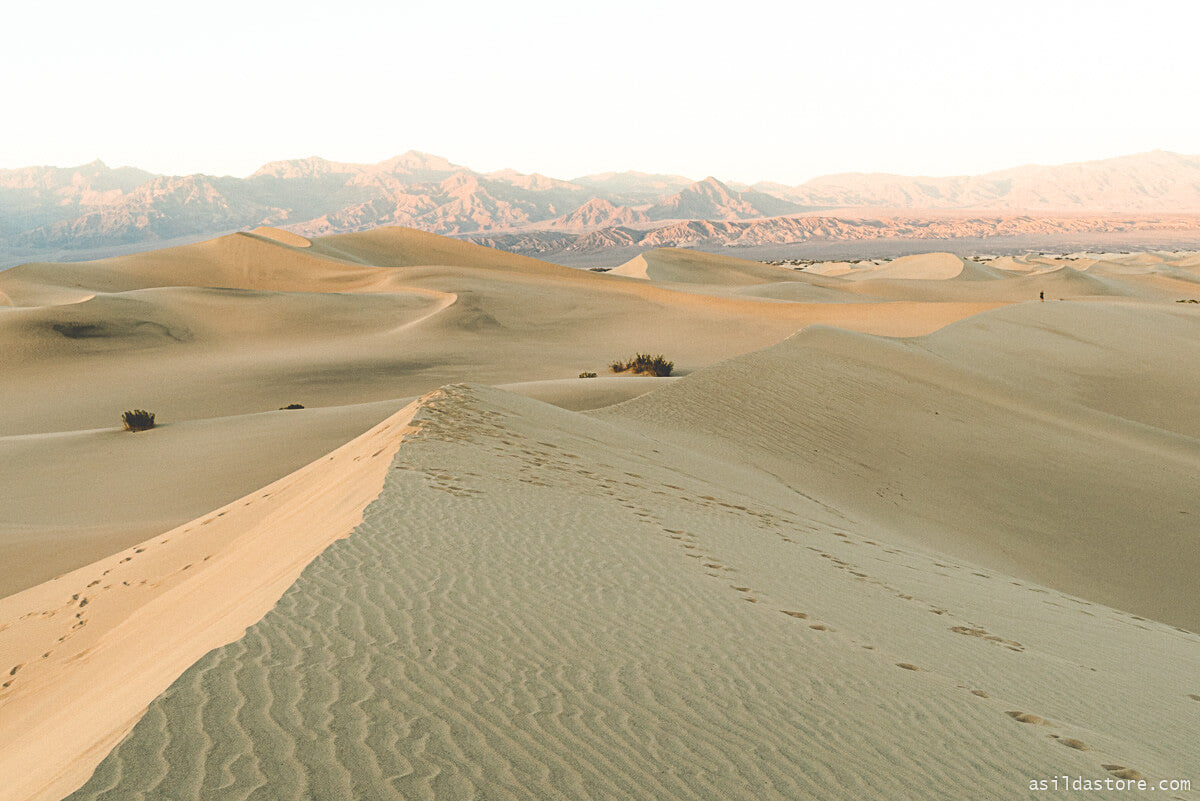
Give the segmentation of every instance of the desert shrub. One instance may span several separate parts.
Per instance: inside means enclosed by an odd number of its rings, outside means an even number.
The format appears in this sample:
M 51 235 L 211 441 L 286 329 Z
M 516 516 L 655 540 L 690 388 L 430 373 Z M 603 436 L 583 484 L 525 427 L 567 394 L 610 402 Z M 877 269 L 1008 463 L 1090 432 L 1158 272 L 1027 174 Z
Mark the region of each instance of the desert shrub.
M 578 378 L 593 378 L 597 377 L 597 372 L 585 371 L 579 374 Z
M 155 414 L 149 411 L 137 409 L 139 410 L 127 410 L 121 415 L 125 430 L 133 432 L 148 430 L 155 426 Z
M 633 357 L 625 361 L 615 361 L 609 365 L 614 373 L 629 371 L 639 375 L 649 375 L 662 377 L 670 376 L 673 370 L 674 363 L 665 359 L 661 354 L 653 356 L 647 353 L 638 353 Z
M 666 360 L 661 354 L 653 356 L 649 354 L 637 353 L 632 361 L 631 370 L 637 374 L 647 374 L 655 376 L 669 376 L 673 369 L 673 363 Z
M 302 405 L 293 403 L 288 405 L 284 407 L 280 407 L 280 410 L 294 410 L 306 408 Z

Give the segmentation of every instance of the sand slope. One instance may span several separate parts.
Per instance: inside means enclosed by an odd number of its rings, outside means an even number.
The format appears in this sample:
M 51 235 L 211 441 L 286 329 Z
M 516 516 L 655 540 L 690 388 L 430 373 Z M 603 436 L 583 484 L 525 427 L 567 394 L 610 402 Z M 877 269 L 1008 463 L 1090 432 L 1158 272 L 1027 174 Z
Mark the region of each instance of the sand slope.
M 405 404 L 390 401 L 373 404 L 273 412 L 170 423 L 135 436 L 113 429 L 0 437 L 0 485 L 5 486 L 6 512 L 0 523 L 0 590 L 31 586 L 115 552 L 206 513 L 244 494 L 248 487 L 260 487 L 323 456 L 395 412 Z
M 1200 566 L 1200 543 L 1195 522 L 1200 516 L 1200 440 L 1190 409 L 1175 400 L 1200 394 L 1200 363 L 1192 344 L 1200 333 L 1200 316 L 1173 308 L 1099 304 L 1025 304 L 978 315 L 921 339 L 898 341 L 814 327 L 779 345 L 708 369 L 654 394 L 599 412 L 697 448 L 712 449 L 766 469 L 796 488 L 919 544 L 1194 630 L 1200 629 L 1200 601 L 1189 589 Z
M 8 744 L 0 755 L 0 773 L 9 798 L 59 798 L 87 778 L 100 756 L 122 738 L 152 699 L 209 649 L 239 638 L 246 627 L 270 609 L 307 563 L 335 539 L 348 535 L 362 518 L 363 508 L 379 493 L 391 456 L 413 429 L 410 423 L 419 406 L 415 403 L 334 452 L 245 498 L 85 567 L 0 600 L 0 658 L 8 674 L 0 689 L 0 738 Z
M 385 411 L 368 420 L 358 412 L 365 403 L 393 404 L 458 380 L 497 383 L 575 380 L 580 371 L 604 371 L 608 363 L 638 351 L 664 352 L 684 372 L 779 341 L 813 321 L 883 334 L 923 334 L 991 304 L 884 303 L 848 294 L 846 303 L 783 303 L 739 296 L 737 285 L 720 295 L 678 291 L 664 284 L 579 271 L 404 228 L 301 241 L 263 231 L 91 263 L 26 265 L 0 273 L 0 287 L 16 305 L 0 308 L 0 348 L 5 354 L 5 401 L 0 413 L 0 451 L 21 453 L 0 474 L 20 473 L 22 484 L 35 488 L 59 481 L 85 485 L 73 507 L 98 501 L 90 520 L 57 513 L 53 492 L 27 503 L 15 495 L 0 498 L 1 596 L 141 540 L 152 530 L 165 530 L 244 494 L 331 449 L 330 431 L 345 440 L 383 418 Z M 122 410 L 148 408 L 166 425 L 207 422 L 207 437 L 228 439 L 218 452 L 243 438 L 248 469 L 226 470 L 227 458 L 205 458 L 215 451 L 195 437 L 170 442 L 164 430 L 135 435 L 154 444 L 113 470 L 112 447 Z M 309 430 L 283 429 L 268 413 L 293 403 L 322 408 L 329 423 Z M 631 396 L 593 384 L 567 391 L 571 408 L 589 408 Z M 174 492 L 150 491 L 170 475 Z M 141 486 L 139 504 L 117 503 Z
M 794 270 L 721 255 L 705 253 L 678 248 L 660 248 L 645 252 L 626 263 L 612 270 L 610 274 L 663 282 L 737 286 L 806 279 L 812 282 L 812 276 L 797 276 Z
M 1132 769 L 1152 780 L 1185 776 L 1194 765 L 1194 707 L 1200 638 L 958 561 L 938 559 L 898 545 L 878 529 L 853 525 L 755 469 L 729 465 L 611 425 L 482 387 L 450 387 L 424 404 L 419 430 L 401 447 L 381 493 L 354 534 L 323 553 L 247 637 L 207 655 L 165 693 L 73 799 L 420 798 L 943 798 L 1024 796 L 1030 779 L 1067 774 L 1099 779 Z M 1143 674 L 1140 653 L 1155 652 L 1154 674 Z

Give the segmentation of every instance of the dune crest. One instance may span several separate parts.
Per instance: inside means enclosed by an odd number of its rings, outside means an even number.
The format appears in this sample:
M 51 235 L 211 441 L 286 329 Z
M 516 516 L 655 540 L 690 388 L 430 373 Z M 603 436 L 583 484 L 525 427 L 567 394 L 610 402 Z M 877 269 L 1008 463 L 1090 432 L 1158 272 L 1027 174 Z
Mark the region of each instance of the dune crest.
M 11 798 L 58 799 L 85 780 L 103 754 L 124 736 L 148 703 L 208 650 L 240 638 L 247 627 L 269 610 L 310 561 L 334 540 L 349 535 L 382 485 L 393 454 L 416 429 L 417 402 L 322 459 L 227 506 L 121 552 L 0 601 L 0 661 L 10 673 L 0 690 L 0 738 L 8 744 L 0 754 L 0 780 Z
M 1154 779 L 1186 775 L 1195 744 L 1184 690 L 1194 686 L 1199 638 L 964 562 L 919 552 L 792 491 L 769 475 L 599 420 L 481 386 L 457 385 L 427 400 L 419 429 L 398 451 L 383 490 L 353 535 L 323 553 L 247 636 L 212 653 L 179 678 L 72 799 L 107 800 L 162 794 L 182 801 L 215 797 L 434 799 L 475 797 L 502 789 L 514 798 L 859 799 L 868 786 L 873 796 L 959 798 L 967 786 L 1025 787 L 1029 775 L 1102 774 L 1111 764 Z M 1148 648 L 1156 654 L 1154 680 L 1127 681 Z
M 311 247 L 312 241 L 298 234 L 281 229 L 265 226 L 253 229 L 250 233 L 254 235 L 269 239 L 293 247 L 304 248 Z

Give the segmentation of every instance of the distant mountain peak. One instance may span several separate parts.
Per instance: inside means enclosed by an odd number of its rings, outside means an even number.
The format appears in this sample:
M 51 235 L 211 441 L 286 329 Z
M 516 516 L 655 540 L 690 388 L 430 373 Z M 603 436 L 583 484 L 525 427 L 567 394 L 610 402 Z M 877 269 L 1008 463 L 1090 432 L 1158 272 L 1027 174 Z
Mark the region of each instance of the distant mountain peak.
M 740 192 L 732 189 L 712 175 L 685 187 L 675 194 L 662 199 L 648 210 L 649 217 L 656 220 L 685 219 L 724 220 L 776 216 L 797 211 L 798 206 L 774 196 L 752 191 Z
M 645 222 L 648 218 L 645 212 L 632 209 L 626 206 L 619 206 L 604 198 L 593 197 L 572 211 L 552 221 L 551 226 L 555 228 L 580 231 Z
M 344 171 L 336 168 L 348 166 L 338 164 L 317 156 L 311 156 L 306 158 L 268 162 L 261 167 L 250 176 L 251 179 L 266 176 L 280 178 L 308 178 L 317 177 L 338 171 Z
M 394 172 L 440 172 L 451 173 L 465 170 L 460 166 L 452 163 L 443 157 L 414 150 L 409 150 L 404 153 L 381 162 L 376 166 L 381 169 Z

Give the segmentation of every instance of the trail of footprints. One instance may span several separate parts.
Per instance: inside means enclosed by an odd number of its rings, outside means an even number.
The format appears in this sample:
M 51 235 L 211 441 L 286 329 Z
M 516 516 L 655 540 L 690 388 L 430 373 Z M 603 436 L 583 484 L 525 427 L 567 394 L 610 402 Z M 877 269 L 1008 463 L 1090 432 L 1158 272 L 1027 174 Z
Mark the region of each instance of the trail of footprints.
M 573 487 L 580 477 L 587 480 L 598 494 L 610 497 L 639 522 L 670 537 L 706 576 L 720 580 L 743 601 L 771 609 L 762 592 L 747 584 L 728 581 L 738 571 L 707 551 L 696 533 L 669 527 L 653 509 L 652 497 L 673 497 L 715 513 L 750 517 L 757 528 L 773 532 L 786 544 L 801 545 L 853 580 L 877 587 L 907 602 L 925 605 L 929 613 L 946 618 L 950 632 L 978 640 L 985 645 L 1020 653 L 1026 649 L 1018 640 L 1004 638 L 971 621 L 959 620 L 950 610 L 924 600 L 872 575 L 860 566 L 807 542 L 819 531 L 781 510 L 767 511 L 723 500 L 710 494 L 693 493 L 678 484 L 652 481 L 637 473 L 604 463 L 596 464 L 597 472 L 578 464 L 579 457 L 548 441 L 533 441 L 501 424 L 502 415 L 467 406 L 469 414 L 461 414 L 464 404 L 452 403 L 452 414 L 440 414 L 422 424 L 420 435 L 453 441 L 493 439 L 488 447 L 496 454 L 511 458 L 515 451 L 523 461 L 518 473 L 519 481 L 537 487 Z M 874 547 L 889 555 L 926 560 L 944 576 L 952 576 L 948 571 L 967 572 L 978 579 L 993 580 L 995 576 L 959 565 L 933 560 L 925 556 L 831 529 L 829 533 L 844 545 Z M 464 497 L 479 493 L 454 482 L 462 480 L 433 467 L 424 471 L 431 487 Z M 780 608 L 776 610 L 817 632 L 835 632 L 836 628 L 804 611 Z M 1021 712 L 1008 712 L 1017 723 L 1053 726 L 1036 715 Z M 1121 778 L 1140 777 L 1140 772 L 1122 765 L 1105 764 L 1104 769 Z M 1092 750 L 1079 740 L 1054 733 L 1047 737 L 1075 750 Z M 1081 614 L 1095 616 L 1085 608 L 1092 603 L 1059 593 L 1058 599 L 1076 605 Z M 904 661 L 893 663 L 901 670 L 919 673 L 926 669 Z M 875 650 L 875 646 L 850 637 L 847 641 L 865 650 Z M 958 685 L 979 699 L 989 699 L 987 692 Z M 447 390 L 447 400 L 469 389 L 454 387 Z M 1038 587 L 1026 587 L 1029 592 L 1047 594 L 1051 591 Z M 437 400 L 431 405 L 442 412 L 444 406 Z M 1128 615 L 1129 620 L 1143 622 L 1138 616 Z M 1023 588 L 1023 582 L 1013 580 L 1011 584 Z M 1200 694 L 1188 697 L 1200 703 Z M 1063 606 L 1047 598 L 1044 603 Z
M 1014 710 L 1005 712 L 1008 716 L 1019 723 L 1034 726 L 1057 728 L 1058 725 L 1037 715 Z M 1129 780 L 1142 780 L 1147 777 L 1135 769 L 1114 763 L 1102 763 L 1100 767 L 1117 778 Z M 1092 751 L 1091 747 L 1077 739 L 1063 736 L 1057 733 L 1048 733 L 1047 737 L 1066 747 L 1081 751 Z M 981 694 L 979 690 L 972 693 Z M 987 697 L 985 693 L 981 697 Z
M 193 567 L 194 563 L 184 564 L 172 573 L 155 581 L 145 578 L 123 579 L 118 583 L 115 579 L 105 580 L 113 571 L 134 561 L 136 556 L 147 551 L 153 544 L 146 544 L 134 548 L 126 555 L 116 560 L 96 578 L 87 583 L 83 591 L 72 594 L 70 598 L 57 607 L 26 613 L 17 619 L 21 621 L 33 618 L 51 619 L 60 614 L 71 615 L 69 627 L 58 637 L 52 647 L 40 655 L 39 659 L 47 659 L 83 629 L 89 622 L 87 608 L 93 601 L 101 598 L 108 592 L 136 589 L 144 587 L 156 588 L 169 578 Z M 0 683 L 0 700 L 10 693 L 15 684 L 17 674 L 26 663 L 20 663 L 10 668 L 4 681 Z M 226 511 L 220 511 L 199 522 L 200 526 L 207 525 L 217 518 L 225 515 Z M 171 539 L 165 537 L 156 544 L 167 544 Z M 10 624 L 0 624 L 0 631 L 7 629 Z M 209 554 L 201 561 L 208 561 L 214 554 Z M 188 527 L 180 533 L 191 531 L 193 527 Z M 262 498 L 270 497 L 270 493 L 264 493 Z M 252 500 L 243 504 L 249 505 Z M 89 589 L 93 592 L 85 594 Z
M 68 601 L 55 608 L 25 614 L 19 620 L 24 620 L 35 617 L 52 618 L 61 613 L 69 613 L 75 616 L 70 628 L 56 640 L 56 645 L 41 655 L 41 659 L 50 658 L 60 646 L 67 642 L 88 623 L 86 608 L 93 600 L 110 591 L 144 587 L 157 588 L 166 580 L 195 566 L 194 562 L 183 564 L 174 571 L 153 581 L 146 578 L 105 582 L 105 578 L 116 569 L 133 562 L 137 556 L 147 551 L 154 544 L 145 544 L 132 549 L 86 585 L 85 590 L 93 590 L 90 596 L 75 592 Z M 433 470 L 434 487 L 458 495 L 469 496 L 472 492 L 449 482 L 450 477 Z M 183 529 L 180 534 L 186 534 L 198 527 L 206 526 L 227 514 L 229 510 L 221 510 L 207 516 L 195 525 Z M 11 667 L 5 682 L 0 682 L 0 701 L 14 684 L 14 678 L 24 663 Z M 257 500 L 270 498 L 274 492 L 267 491 L 242 502 L 243 507 L 250 506 Z M 169 537 L 164 537 L 156 543 L 163 546 L 171 541 Z M 215 554 L 209 553 L 200 561 L 209 561 Z M 8 623 L 0 625 L 0 632 L 9 627 Z M 382 449 L 372 455 L 378 456 Z
M 806 543 L 817 531 L 786 512 L 757 510 L 706 494 L 694 494 L 678 484 L 654 482 L 634 472 L 603 463 L 595 465 L 603 474 L 579 465 L 579 457 L 550 442 L 534 441 L 502 425 L 503 415 L 458 401 L 459 396 L 471 394 L 468 387 L 449 387 L 427 401 L 428 414 L 419 413 L 413 422 L 418 431 L 408 437 L 461 443 L 470 441 L 501 456 L 522 459 L 516 479 L 531 486 L 577 489 L 579 479 L 585 479 L 597 493 L 610 497 L 630 512 L 638 522 L 669 537 L 709 577 L 720 580 L 743 601 L 786 616 L 815 632 L 836 632 L 835 628 L 802 610 L 772 608 L 762 592 L 743 582 L 729 581 L 738 571 L 707 551 L 697 535 L 680 528 L 670 528 L 652 509 L 651 497 L 674 497 L 716 513 L 750 517 L 755 527 L 775 533 L 785 544 L 802 545 L 853 580 L 875 586 L 905 601 L 925 604 L 931 614 L 947 617 L 952 632 L 977 639 L 989 646 L 1022 653 L 1022 644 L 988 632 L 984 627 L 954 618 L 950 611 L 925 601 L 867 573 L 864 569 L 826 550 Z M 420 468 L 398 461 L 392 468 L 422 473 L 429 488 L 468 500 L 484 491 L 466 485 L 480 474 L 430 466 Z M 915 553 L 882 546 L 873 540 L 852 538 L 844 532 L 830 531 L 844 545 L 862 545 L 879 548 L 886 554 L 923 558 Z M 39 613 L 48 617 L 78 606 L 72 631 L 86 623 L 87 596 L 77 595 L 60 608 Z M 1019 724 L 1043 727 L 1056 726 L 1031 712 L 1007 711 L 1008 716 Z M 1138 770 L 1108 762 L 1101 767 L 1118 778 L 1141 778 Z M 1092 750 L 1084 742 L 1052 732 L 1046 736 L 1067 747 L 1082 751 Z M 24 665 L 14 665 L 0 688 L 0 699 L 10 684 Z M 924 668 L 908 662 L 894 663 L 901 670 L 920 673 Z M 989 699 L 987 692 L 958 685 L 979 699 Z M 961 566 L 932 562 L 940 570 L 967 570 Z M 874 645 L 849 638 L 849 642 L 867 650 L 876 650 Z M 1092 604 L 1065 595 L 1060 598 L 1084 607 Z M 976 578 L 991 579 L 989 574 L 971 571 Z M 92 588 L 102 582 L 103 576 L 87 586 Z M 1046 593 L 1042 588 L 1030 587 L 1028 591 Z M 1200 694 L 1188 697 L 1200 703 Z
M 1020 642 L 997 635 L 970 621 L 960 620 L 948 609 L 926 601 L 868 573 L 865 569 L 827 550 L 808 543 L 817 531 L 787 513 L 755 509 L 707 494 L 695 494 L 679 484 L 655 482 L 638 473 L 607 464 L 596 465 L 598 472 L 578 464 L 579 457 L 550 442 L 534 441 L 506 429 L 494 415 L 472 409 L 473 416 L 438 416 L 435 423 L 424 423 L 420 435 L 461 441 L 474 435 L 495 439 L 489 449 L 510 458 L 516 453 L 522 461 L 517 480 L 535 487 L 569 487 L 583 477 L 597 493 L 611 498 L 642 524 L 667 536 L 706 576 L 720 580 L 741 600 L 787 616 L 815 632 L 835 632 L 836 628 L 804 611 L 786 608 L 775 609 L 766 599 L 763 592 L 744 582 L 730 581 L 738 571 L 707 550 L 698 534 L 669 526 L 653 509 L 653 497 L 673 497 L 716 513 L 750 517 L 757 528 L 774 532 L 785 544 L 802 545 L 852 580 L 872 585 L 907 602 L 925 605 L 929 613 L 947 618 L 949 632 L 979 640 L 982 644 L 1019 653 L 1026 649 Z M 462 486 L 464 477 L 436 468 L 422 469 L 431 488 L 469 499 L 482 491 Z M 829 531 L 844 545 L 861 545 L 880 549 L 883 553 L 919 559 L 928 558 L 902 549 L 884 547 L 871 539 L 855 539 L 844 532 Z M 1061 727 L 1030 712 L 1006 711 L 1017 724 L 1052 729 Z M 1099 766 L 1115 777 L 1136 780 L 1144 777 L 1136 769 L 1115 763 L 1103 763 Z M 1052 730 L 1046 737 L 1068 748 L 1090 753 L 1090 745 Z M 947 571 L 969 571 L 963 566 L 929 560 L 942 575 L 951 576 Z M 894 663 L 896 668 L 918 674 L 926 671 L 918 665 L 901 661 Z M 984 690 L 957 685 L 978 699 L 990 699 Z M 1061 594 L 1059 599 L 1083 607 L 1093 605 L 1086 601 Z M 865 650 L 875 650 L 875 646 L 849 637 L 848 641 Z M 996 578 L 986 573 L 970 570 L 970 575 L 987 581 Z M 1048 593 L 1043 588 L 1029 587 L 1029 592 Z M 1191 699 L 1200 702 L 1200 695 L 1190 695 Z M 1082 607 L 1080 614 L 1093 615 Z

